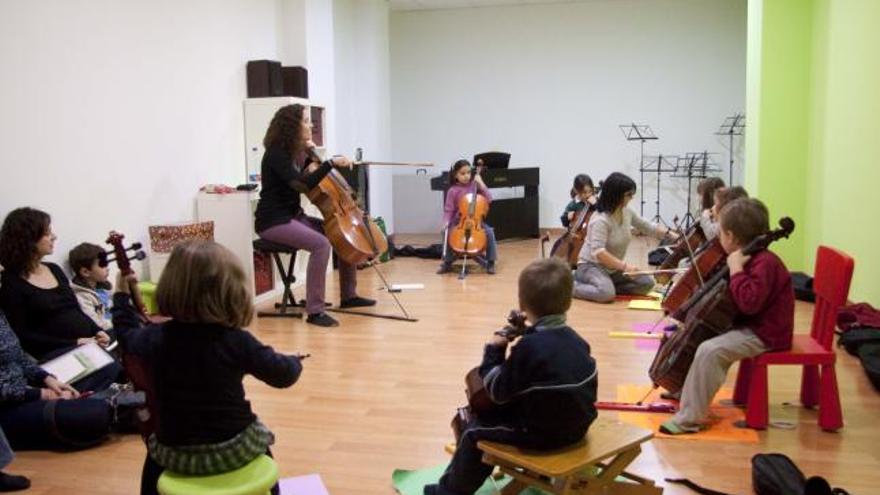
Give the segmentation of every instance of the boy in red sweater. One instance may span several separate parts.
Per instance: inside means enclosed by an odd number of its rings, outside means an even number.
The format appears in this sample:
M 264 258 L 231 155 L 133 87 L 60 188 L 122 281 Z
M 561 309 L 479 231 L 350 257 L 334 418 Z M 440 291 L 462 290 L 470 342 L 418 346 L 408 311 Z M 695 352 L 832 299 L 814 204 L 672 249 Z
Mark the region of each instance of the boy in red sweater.
M 729 286 L 731 297 L 739 311 L 732 330 L 704 342 L 698 348 L 682 389 L 679 412 L 659 428 L 661 432 L 672 434 L 692 433 L 705 428 L 705 422 L 711 401 L 724 382 L 729 368 L 735 361 L 756 356 L 764 352 L 790 349 L 792 340 L 794 312 L 794 296 L 790 274 L 782 261 L 770 250 L 762 250 L 751 256 L 744 255 L 741 250 L 755 238 L 769 230 L 768 212 L 766 206 L 757 199 L 742 198 L 725 205 L 720 213 L 719 239 L 728 256 L 726 261 L 730 270 Z

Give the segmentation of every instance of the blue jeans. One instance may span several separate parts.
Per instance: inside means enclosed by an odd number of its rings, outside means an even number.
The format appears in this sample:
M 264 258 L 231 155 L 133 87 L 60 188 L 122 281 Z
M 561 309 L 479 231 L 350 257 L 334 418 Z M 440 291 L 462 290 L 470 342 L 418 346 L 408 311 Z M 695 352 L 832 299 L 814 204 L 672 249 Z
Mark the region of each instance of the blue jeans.
M 8 442 L 2 428 L 0 428 L 0 470 L 1 470 L 10 464 L 14 458 L 14 454 L 11 447 Z
M 482 226 L 487 238 L 487 244 L 485 254 L 485 260 L 494 263 L 497 259 L 497 243 L 493 228 L 484 222 L 483 221 Z M 456 259 L 456 255 L 447 245 L 445 251 L 445 255 L 443 259 L 443 263 L 451 264 Z M 445 238 L 444 236 L 443 242 L 445 242 Z

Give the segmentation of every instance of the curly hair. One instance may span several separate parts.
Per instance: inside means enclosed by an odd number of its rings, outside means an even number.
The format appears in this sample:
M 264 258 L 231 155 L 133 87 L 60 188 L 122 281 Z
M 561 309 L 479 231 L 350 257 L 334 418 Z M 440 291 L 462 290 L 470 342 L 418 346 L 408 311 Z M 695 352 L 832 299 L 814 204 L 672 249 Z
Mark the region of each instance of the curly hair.
M 6 270 L 19 276 L 25 275 L 32 265 L 37 253 L 36 246 L 38 241 L 48 232 L 51 221 L 51 217 L 43 211 L 28 207 L 23 207 L 11 211 L 6 217 L 0 230 L 0 262 Z
M 302 122 L 304 118 L 305 106 L 298 104 L 293 104 L 282 107 L 278 110 L 273 117 L 266 132 L 263 142 L 264 148 L 267 149 L 272 146 L 279 146 L 288 151 L 291 156 L 295 156 L 300 149 L 302 139 L 301 135 L 302 129 Z

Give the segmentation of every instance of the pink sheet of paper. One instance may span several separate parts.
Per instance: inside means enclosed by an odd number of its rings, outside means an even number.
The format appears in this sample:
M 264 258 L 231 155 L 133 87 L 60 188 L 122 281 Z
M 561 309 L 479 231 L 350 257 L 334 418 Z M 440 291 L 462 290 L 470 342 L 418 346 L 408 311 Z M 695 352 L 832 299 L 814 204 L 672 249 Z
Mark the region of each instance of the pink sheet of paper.
M 638 323 L 633 323 L 632 328 L 633 332 L 649 333 L 647 332 L 656 333 L 662 332 L 664 325 L 663 321 L 655 326 L 655 322 L 642 322 Z M 652 339 L 645 339 L 638 338 L 633 339 L 633 343 L 636 348 L 640 350 L 657 350 L 660 344 L 660 340 Z
M 280 491 L 281 495 L 330 495 L 323 483 L 319 474 L 310 474 L 306 475 L 281 479 L 279 482 Z
M 632 330 L 635 332 L 661 332 L 665 324 L 662 322 L 655 326 L 655 322 L 643 322 L 639 323 L 632 323 Z

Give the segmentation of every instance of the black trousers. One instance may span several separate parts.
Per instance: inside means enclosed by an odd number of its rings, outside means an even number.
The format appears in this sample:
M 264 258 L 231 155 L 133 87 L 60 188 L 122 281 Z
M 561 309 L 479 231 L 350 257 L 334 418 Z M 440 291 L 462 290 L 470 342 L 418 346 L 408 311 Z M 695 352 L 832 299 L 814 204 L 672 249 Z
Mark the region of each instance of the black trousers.
M 484 417 L 473 420 L 463 431 L 455 452 L 450 463 L 441 478 L 436 493 L 440 495 L 470 495 L 476 492 L 493 470 L 493 466 L 486 464 L 482 462 L 482 453 L 477 446 L 478 441 L 483 440 L 516 445 L 522 444 L 528 441 L 528 437 L 525 432 L 516 427 L 510 426 L 513 422 L 507 421 L 503 414 L 493 417 Z
M 39 400 L 0 406 L 0 424 L 5 432 L 12 448 L 16 450 L 73 449 L 89 447 L 101 442 L 110 431 L 113 416 L 111 406 L 104 400 L 86 398 L 69 400 Z M 118 363 L 113 363 L 74 384 L 79 391 L 96 391 L 105 389 L 118 378 L 122 370 Z
M 146 454 L 142 471 L 141 484 L 141 495 L 159 495 L 157 489 L 157 484 L 164 468 L 158 464 L 150 457 L 149 453 Z M 279 495 L 281 491 L 277 483 L 271 489 L 271 495 Z M 266 455 L 273 457 L 270 449 L 267 449 Z

